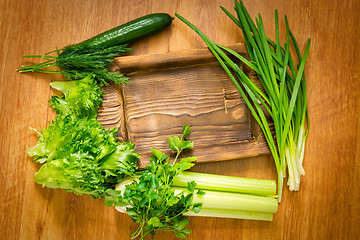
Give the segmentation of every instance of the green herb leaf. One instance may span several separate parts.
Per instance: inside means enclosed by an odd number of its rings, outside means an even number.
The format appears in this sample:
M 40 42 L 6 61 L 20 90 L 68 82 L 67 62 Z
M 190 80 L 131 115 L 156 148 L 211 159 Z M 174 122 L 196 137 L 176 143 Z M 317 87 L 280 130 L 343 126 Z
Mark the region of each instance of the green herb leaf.
M 199 189 L 196 193 L 196 194 L 201 196 L 206 194 L 205 193 L 202 189 Z
M 195 157 L 189 157 L 187 158 L 182 158 L 179 162 L 175 164 L 177 169 L 179 169 L 179 171 L 184 171 L 189 169 L 195 165 L 194 162 L 198 159 Z
M 138 172 L 136 179 L 132 183 L 125 186 L 125 190 L 122 197 L 117 198 L 119 202 L 113 205 L 120 204 L 124 206 L 128 206 L 126 212 L 132 217 L 134 221 L 140 224 L 139 228 L 134 233 L 133 237 L 140 236 L 154 235 L 157 231 L 166 230 L 172 230 L 177 237 L 185 238 L 191 231 L 184 229 L 191 222 L 182 214 L 191 211 L 199 211 L 201 207 L 200 203 L 194 204 L 192 202 L 196 184 L 194 181 L 188 183 L 188 191 L 177 192 L 171 187 L 174 177 L 185 170 L 190 169 L 194 164 L 196 157 L 182 158 L 179 162 L 169 163 L 169 159 L 164 153 L 157 149 L 151 148 L 152 155 L 150 159 L 150 165 L 146 167 L 143 171 Z M 176 159 L 184 147 L 192 146 L 190 141 L 185 141 L 176 136 L 168 138 L 169 147 L 177 152 Z M 109 192 L 109 202 L 117 200 L 114 192 Z M 189 127 L 185 127 L 185 135 L 190 134 L 191 130 Z M 123 189 L 124 185 L 118 188 Z
M 173 150 L 174 151 L 178 151 L 179 149 L 180 148 L 176 145 L 173 137 L 168 137 L 168 140 L 169 148 Z
M 159 219 L 160 218 L 154 217 L 152 217 L 151 219 L 147 221 L 147 224 L 155 228 L 158 227 L 162 226 L 161 225 L 161 223 Z
M 151 148 L 151 151 L 153 155 L 154 156 L 161 162 L 165 160 L 167 157 L 167 155 L 159 150 L 155 149 L 156 148 Z
M 182 140 L 181 143 L 181 149 L 191 149 L 195 146 L 194 145 L 192 141 L 186 141 Z
M 182 137 L 185 139 L 191 134 L 191 130 L 190 126 L 186 125 L 185 126 L 184 124 L 183 129 Z
M 169 148 L 175 151 L 177 151 L 181 149 L 182 147 L 182 142 L 179 137 L 175 136 L 173 137 L 169 137 L 169 141 L 168 139 L 169 144 Z
M 176 228 L 179 230 L 183 230 L 189 223 L 190 225 L 190 221 L 189 219 L 185 217 L 181 217 L 181 220 L 175 225 L 175 229 Z
M 192 182 L 188 182 L 187 187 L 187 188 L 190 192 L 194 192 L 196 184 L 196 182 L 194 181 L 190 181 Z
M 200 212 L 202 205 L 202 203 L 195 203 L 193 206 L 192 211 L 196 213 Z
M 179 202 L 179 198 L 174 195 L 171 195 L 171 196 L 166 203 L 168 206 L 172 206 L 177 203 Z
M 178 230 L 174 230 L 174 233 L 177 238 L 182 239 L 186 239 L 187 238 L 187 234 L 183 232 Z

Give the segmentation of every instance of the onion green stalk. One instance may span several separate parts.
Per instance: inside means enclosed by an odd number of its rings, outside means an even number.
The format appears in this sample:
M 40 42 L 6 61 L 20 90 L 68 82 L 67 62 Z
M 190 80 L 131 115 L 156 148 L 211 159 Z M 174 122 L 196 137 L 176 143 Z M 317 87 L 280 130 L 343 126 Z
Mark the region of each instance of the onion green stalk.
M 242 30 L 250 59 L 250 61 L 231 50 L 212 41 L 196 27 L 184 18 L 177 14 L 175 15 L 197 33 L 207 45 L 235 85 L 264 134 L 275 163 L 278 175 L 278 200 L 281 201 L 283 182 L 287 169 L 289 190 L 294 191 L 299 190 L 300 182 L 300 175 L 306 174 L 302 166 L 304 154 L 304 149 L 308 132 L 309 122 L 307 106 L 306 83 L 304 69 L 310 46 L 310 38 L 302 56 L 296 40 L 289 28 L 287 19 L 285 16 L 287 42 L 282 46 L 279 41 L 279 27 L 277 10 L 275 14 L 275 20 L 276 42 L 271 41 L 266 35 L 262 18 L 260 14 L 254 23 L 242 2 L 235 1 L 235 7 L 237 18 L 224 8 L 222 9 L 234 22 Z M 229 57 L 229 53 L 255 71 L 264 90 L 260 89 L 241 69 L 238 64 Z M 269 126 L 269 120 L 265 117 L 268 112 L 275 127 L 275 138 Z M 296 52 L 298 65 L 295 65 L 295 61 L 290 52 L 290 40 Z

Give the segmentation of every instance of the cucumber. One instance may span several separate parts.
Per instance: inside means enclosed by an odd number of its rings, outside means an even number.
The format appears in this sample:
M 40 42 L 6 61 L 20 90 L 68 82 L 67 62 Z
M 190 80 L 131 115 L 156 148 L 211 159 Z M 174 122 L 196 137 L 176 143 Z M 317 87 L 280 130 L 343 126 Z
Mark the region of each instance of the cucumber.
M 89 39 L 79 43 L 77 45 L 89 47 L 98 47 L 105 48 L 123 44 L 131 43 L 135 41 L 146 37 L 154 34 L 162 30 L 171 24 L 173 19 L 169 14 L 163 13 L 154 13 L 136 19 L 124 24 L 102 33 Z

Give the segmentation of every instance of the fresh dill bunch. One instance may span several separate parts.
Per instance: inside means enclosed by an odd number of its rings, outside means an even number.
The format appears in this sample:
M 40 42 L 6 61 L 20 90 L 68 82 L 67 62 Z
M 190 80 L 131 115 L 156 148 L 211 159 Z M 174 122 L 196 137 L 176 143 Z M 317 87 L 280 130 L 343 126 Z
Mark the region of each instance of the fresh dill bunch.
M 78 45 L 68 45 L 61 50 L 53 51 L 40 56 L 29 55 L 23 57 L 40 57 L 47 60 L 43 63 L 20 67 L 17 71 L 21 72 L 33 72 L 56 73 L 63 74 L 66 79 L 71 80 L 77 80 L 82 79 L 91 74 L 95 74 L 95 79 L 106 86 L 110 80 L 118 84 L 126 83 L 130 80 L 121 73 L 115 72 L 110 72 L 108 69 L 111 65 L 115 57 L 118 57 L 131 50 L 125 45 L 119 45 L 105 48 L 97 46 L 93 47 Z M 61 70 L 52 71 L 43 69 L 57 66 Z M 55 52 L 56 56 L 53 56 Z

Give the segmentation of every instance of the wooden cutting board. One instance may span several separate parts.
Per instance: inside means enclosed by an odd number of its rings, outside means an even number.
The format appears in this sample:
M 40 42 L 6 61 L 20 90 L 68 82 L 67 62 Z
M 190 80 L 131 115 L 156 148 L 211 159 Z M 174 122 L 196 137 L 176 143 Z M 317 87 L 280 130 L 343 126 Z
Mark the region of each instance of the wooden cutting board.
M 257 124 L 251 116 L 247 107 L 231 80 L 207 48 L 159 54 L 136 56 L 127 56 L 116 58 L 114 69 L 127 75 L 132 81 L 127 85 L 117 85 L 113 84 L 104 88 L 106 94 L 103 105 L 99 112 L 99 121 L 106 127 L 119 127 L 118 137 L 120 141 L 130 141 L 135 143 L 135 150 L 142 155 L 140 162 L 141 167 L 149 163 L 150 146 L 163 151 L 169 155 L 173 154 L 168 148 L 167 137 L 175 135 L 181 136 L 183 124 L 191 125 L 193 131 L 188 139 L 194 141 L 194 149 L 188 151 L 185 155 L 197 156 L 199 162 L 205 162 L 226 160 L 266 154 L 270 154 L 264 138 Z M 241 44 L 228 46 L 240 54 L 245 55 L 245 46 Z M 251 79 L 255 76 L 251 71 L 240 65 Z

